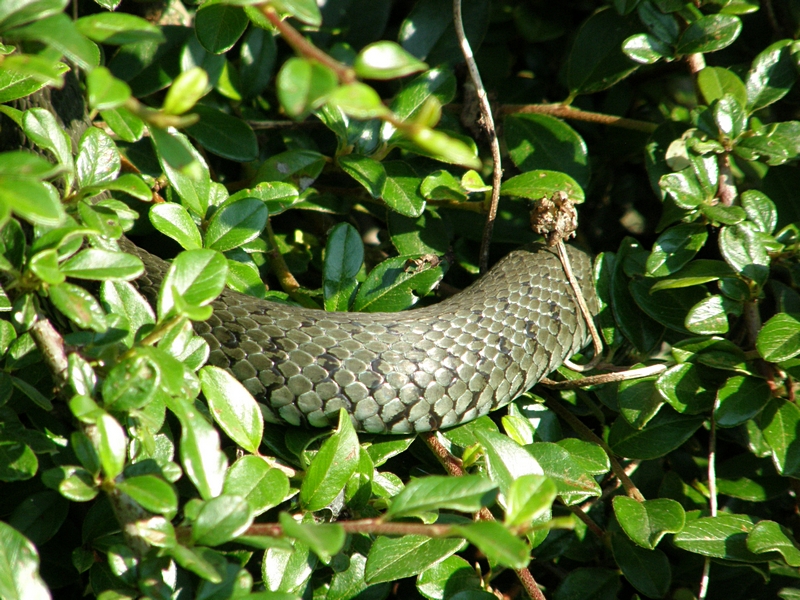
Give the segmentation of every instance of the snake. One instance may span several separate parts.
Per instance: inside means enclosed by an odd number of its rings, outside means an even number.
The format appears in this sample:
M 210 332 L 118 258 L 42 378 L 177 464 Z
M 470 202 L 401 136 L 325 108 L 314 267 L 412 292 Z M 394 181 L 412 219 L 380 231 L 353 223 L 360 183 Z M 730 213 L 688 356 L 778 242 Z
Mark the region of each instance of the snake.
M 332 312 L 289 305 L 226 290 L 212 303 L 213 315 L 206 321 L 194 322 L 194 330 L 210 345 L 207 363 L 227 370 L 265 407 L 270 421 L 298 426 L 332 427 L 337 425 L 340 409 L 345 408 L 357 430 L 377 434 L 404 434 L 428 432 L 464 424 L 510 403 L 587 344 L 590 334 L 556 251 L 539 242 L 510 252 L 470 286 L 441 302 L 396 313 L 380 312 Z M 123 249 L 142 258 L 146 271 L 137 283 L 151 301 L 170 264 L 125 240 Z M 592 314 L 597 313 L 598 301 L 592 282 L 592 260 L 585 252 L 566 246 L 573 270 Z

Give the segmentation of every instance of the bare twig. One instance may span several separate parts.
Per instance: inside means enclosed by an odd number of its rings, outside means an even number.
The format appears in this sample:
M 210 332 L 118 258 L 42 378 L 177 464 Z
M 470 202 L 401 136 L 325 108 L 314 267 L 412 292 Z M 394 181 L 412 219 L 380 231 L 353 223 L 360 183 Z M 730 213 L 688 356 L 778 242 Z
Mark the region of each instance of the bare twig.
M 68 383 L 67 376 L 68 361 L 63 338 L 55 329 L 48 319 L 40 317 L 31 328 L 30 333 L 45 362 L 59 390 L 63 390 Z
M 544 114 L 561 118 L 596 123 L 650 133 L 655 131 L 658 125 L 650 122 L 576 109 L 562 104 L 534 104 L 530 105 L 503 105 L 499 110 L 500 115 L 517 114 Z
M 719 168 L 717 197 L 722 205 L 727 206 L 732 206 L 738 193 L 734 180 L 729 153 L 725 152 L 718 155 L 718 164 Z
M 709 496 L 710 516 L 713 517 L 717 516 L 718 510 L 716 477 L 716 424 L 714 412 L 719 405 L 719 400 L 717 399 L 712 410 L 710 418 L 709 450 L 708 455 L 708 484 Z M 704 600 L 708 592 L 710 580 L 710 558 L 706 557 L 699 587 L 698 600 Z
M 691 54 L 686 57 L 687 64 L 691 73 L 696 76 L 706 65 L 704 57 L 702 53 L 694 53 L 696 54 Z
M 585 524 L 600 540 L 603 540 L 605 536 L 604 530 L 587 514 L 580 507 L 572 505 L 566 505 L 565 503 L 566 508 Z
M 644 501 L 644 497 L 632 481 L 626 472 L 619 463 L 608 445 L 579 419 L 568 410 L 556 401 L 548 399 L 544 405 L 555 412 L 562 418 L 583 438 L 588 441 L 598 444 L 607 453 L 612 470 L 623 486 L 628 496 L 640 502 Z
M 492 189 L 481 246 L 479 263 L 481 273 L 485 273 L 488 269 L 488 257 L 491 238 L 499 200 L 499 194 L 502 177 L 502 162 L 499 143 L 488 97 L 463 27 L 461 8 L 461 0 L 453 0 L 454 25 L 457 38 L 469 72 L 470 77 L 475 88 L 485 129 L 489 138 L 493 163 L 493 172 Z
M 575 380 L 555 381 L 548 378 L 541 378 L 540 383 L 552 389 L 562 390 L 567 389 L 576 389 L 613 382 L 642 378 L 662 373 L 668 368 L 663 364 L 657 364 L 646 367 L 584 377 Z
M 356 75 L 353 69 L 336 60 L 315 46 L 286 21 L 282 20 L 275 9 L 268 2 L 259 6 L 260 10 L 265 16 L 280 33 L 284 40 L 299 54 L 315 61 L 333 70 L 341 82 L 346 84 L 356 82 Z

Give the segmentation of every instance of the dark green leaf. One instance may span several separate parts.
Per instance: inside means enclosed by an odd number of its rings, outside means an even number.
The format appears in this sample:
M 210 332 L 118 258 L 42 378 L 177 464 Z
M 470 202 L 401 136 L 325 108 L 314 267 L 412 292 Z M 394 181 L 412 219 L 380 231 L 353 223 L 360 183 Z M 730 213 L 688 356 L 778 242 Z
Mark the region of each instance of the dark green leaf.
M 455 553 L 463 545 L 463 540 L 456 538 L 430 538 L 418 535 L 407 535 L 399 538 L 392 538 L 380 536 L 373 542 L 368 555 L 365 571 L 365 580 L 368 584 L 372 584 L 399 579 L 416 575 L 424 571 L 433 565 Z
M 85 289 L 70 283 L 62 283 L 50 288 L 50 299 L 54 306 L 77 325 L 83 328 L 88 328 L 101 333 L 107 331 L 106 315 L 102 308 L 95 298 Z
M 497 493 L 497 486 L 487 479 L 476 475 L 469 475 L 464 477 L 454 478 L 437 476 L 415 479 L 408 483 L 401 493 L 394 497 L 389 508 L 385 514 L 385 518 L 396 518 L 433 510 L 448 509 L 473 513 L 492 503 Z
M 734 427 L 744 423 L 755 416 L 764 408 L 771 398 L 769 387 L 764 380 L 750 376 L 735 376 L 728 379 L 718 391 L 718 405 L 713 412 L 718 427 Z
M 356 229 L 346 222 L 337 225 L 329 232 L 325 252 L 325 260 L 323 268 L 323 294 L 326 311 L 347 311 L 357 285 L 356 277 L 361 269 L 364 258 L 364 246 Z
M 800 445 L 797 438 L 800 433 L 800 408 L 795 404 L 780 398 L 773 398 L 763 410 L 760 418 L 759 425 L 762 434 L 772 453 L 773 461 L 780 474 L 787 476 L 796 476 L 800 471 Z
M 681 54 L 704 53 L 718 51 L 732 44 L 740 34 L 742 27 L 741 21 L 737 16 L 717 14 L 704 16 L 689 24 L 680 37 L 676 46 L 676 53 Z
M 554 600 L 616 600 L 620 585 L 618 572 L 606 569 L 592 568 L 579 568 L 572 571 L 561 583 L 553 596 Z
M 755 554 L 747 548 L 746 539 L 754 524 L 753 518 L 745 515 L 737 514 L 721 514 L 715 517 L 703 517 L 687 522 L 682 531 L 675 535 L 673 539 L 676 546 L 687 551 L 706 556 L 739 562 L 763 562 L 772 557 Z
M 678 532 L 683 529 L 685 518 L 684 510 L 677 501 L 666 498 L 661 498 L 640 502 L 626 496 L 616 496 L 613 500 L 614 512 L 618 522 L 630 539 L 640 546 L 647 549 L 654 549 L 665 534 Z
M 756 56 L 746 78 L 747 106 L 750 111 L 756 111 L 775 102 L 787 94 L 797 78 L 796 61 L 791 40 L 781 40 L 769 46 Z
M 234 538 L 245 531 L 251 523 L 253 517 L 249 505 L 245 499 L 238 496 L 226 495 L 220 495 L 205 502 L 200 509 L 196 519 L 192 525 L 192 540 L 197 544 L 201 545 L 214 546 L 222 544 Z
M 762 357 L 769 362 L 779 362 L 790 359 L 800 353 L 800 322 L 795 315 L 787 314 L 777 314 L 768 321 L 759 332 L 756 342 L 756 347 Z
M 143 18 L 130 14 L 119 12 L 102 12 L 82 17 L 74 22 L 81 33 L 97 43 L 115 45 L 120 45 L 149 40 L 160 42 L 164 42 L 164 37 L 159 28 Z
M 423 257 L 409 256 L 400 256 L 383 261 L 372 270 L 357 292 L 353 307 L 354 311 L 376 312 L 383 311 L 395 312 L 413 306 L 421 296 L 428 294 L 442 278 L 446 269 L 447 263 L 442 263 L 435 266 Z
M 224 158 L 238 162 L 246 162 L 254 160 L 258 157 L 258 146 L 255 134 L 249 125 L 240 119 L 213 108 L 197 105 L 192 110 L 200 119 L 185 130 L 210 152 Z
M 152 475 L 143 475 L 134 477 L 129 477 L 117 484 L 117 488 L 129 496 L 141 506 L 151 512 L 165 515 L 169 517 L 174 516 L 178 509 L 177 496 L 174 490 L 166 481 Z
M 746 222 L 736 225 L 723 227 L 719 236 L 719 248 L 727 263 L 738 273 L 751 279 L 759 285 L 763 285 L 769 273 L 768 267 L 770 260 L 762 241 L 758 236 L 756 228 L 751 224 Z
M 235 44 L 246 28 L 249 22 L 242 8 L 220 3 L 207 3 L 198 10 L 195 19 L 195 32 L 198 39 L 205 49 L 214 54 L 220 54 L 227 51 Z
M 530 549 L 521 539 L 513 535 L 500 523 L 493 521 L 483 521 L 456 527 L 455 530 L 462 535 L 471 543 L 477 547 L 491 562 L 517 569 L 525 568 L 530 560 Z
M 704 245 L 708 235 L 706 227 L 702 225 L 690 224 L 673 226 L 660 235 L 653 246 L 653 250 L 647 260 L 646 268 L 648 276 L 663 277 L 675 273 L 688 263 Z
M 769 552 L 779 552 L 788 565 L 795 567 L 800 566 L 800 550 L 790 531 L 774 521 L 764 520 L 755 524 L 753 528 L 748 535 L 746 542 L 748 550 L 757 554 Z
M 325 564 L 329 564 L 332 557 L 340 551 L 345 541 L 345 533 L 341 526 L 337 524 L 298 523 L 289 514 L 282 512 L 279 516 L 279 520 L 284 535 L 294 538 L 310 548 Z
M 615 560 L 626 578 L 636 589 L 648 598 L 664 598 L 669 590 L 672 577 L 669 560 L 661 550 L 645 549 L 634 544 L 622 534 L 617 533 L 611 537 L 611 544 Z
M 618 418 L 612 425 L 609 434 L 609 445 L 614 452 L 628 458 L 636 458 L 644 460 L 660 457 L 681 446 L 703 424 L 703 416 L 685 416 L 665 407 L 641 430 L 633 429 L 624 419 Z
M 740 78 L 732 71 L 728 69 L 720 67 L 706 67 L 699 72 L 697 76 L 697 84 L 707 104 L 710 105 L 716 100 L 720 99 L 727 94 L 733 97 L 740 106 L 745 106 L 747 103 L 747 92 L 744 84 Z
M 224 288 L 227 277 L 227 262 L 224 256 L 215 250 L 200 249 L 186 251 L 179 255 L 173 262 L 163 281 L 159 300 L 158 311 L 159 319 L 163 319 L 177 310 L 192 311 L 206 307 L 219 295 Z M 198 315 L 205 314 L 201 311 Z M 207 314 L 211 312 L 209 307 Z
M 653 35 L 641 33 L 632 35 L 625 40 L 622 45 L 622 49 L 626 56 L 638 63 L 643 64 L 652 64 L 665 57 L 670 57 L 672 53 L 671 47 Z
M 542 467 L 545 475 L 555 482 L 558 493 L 567 505 L 584 500 L 590 496 L 599 496 L 601 492 L 600 487 L 595 480 L 592 473 L 588 473 L 578 461 L 574 459 L 570 452 L 557 444 L 545 442 L 540 442 L 526 446 L 526 449 Z

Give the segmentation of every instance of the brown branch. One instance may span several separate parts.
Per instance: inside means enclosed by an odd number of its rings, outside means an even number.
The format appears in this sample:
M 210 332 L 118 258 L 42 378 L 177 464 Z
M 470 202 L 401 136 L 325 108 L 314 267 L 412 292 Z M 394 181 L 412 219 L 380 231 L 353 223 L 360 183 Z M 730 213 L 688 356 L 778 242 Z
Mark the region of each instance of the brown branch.
M 727 206 L 732 206 L 738 194 L 733 175 L 729 153 L 725 152 L 717 156 L 719 171 L 717 197 L 722 205 Z
M 334 71 L 341 83 L 347 84 L 356 81 L 356 75 L 353 69 L 334 59 L 316 47 L 293 27 L 279 16 L 276 10 L 268 4 L 263 4 L 258 7 L 264 15 L 281 34 L 284 39 L 298 54 L 315 61 L 329 68 Z
M 667 369 L 666 365 L 658 364 L 638 369 L 630 369 L 610 373 L 606 373 L 584 377 L 575 380 L 555 381 L 548 378 L 543 378 L 539 381 L 548 388 L 556 390 L 575 389 L 615 382 L 646 377 L 662 373 Z
M 576 120 L 624 128 L 649 133 L 655 132 L 658 125 L 654 123 L 611 115 L 580 110 L 561 104 L 547 104 L 513 105 L 509 104 L 499 108 L 499 115 L 520 114 L 543 114 L 565 119 Z
M 595 521 L 578 506 L 570 505 L 565 504 L 566 508 L 580 520 L 602 541 L 605 537 L 605 532 Z
M 491 109 L 486 91 L 463 26 L 461 10 L 461 0 L 453 0 L 454 25 L 457 38 L 469 72 L 470 78 L 475 89 L 479 104 L 483 124 L 489 139 L 493 164 L 492 192 L 486 209 L 487 213 L 480 250 L 479 267 L 482 274 L 488 270 L 489 249 L 499 200 L 500 188 L 502 180 L 502 161 L 499 143 Z

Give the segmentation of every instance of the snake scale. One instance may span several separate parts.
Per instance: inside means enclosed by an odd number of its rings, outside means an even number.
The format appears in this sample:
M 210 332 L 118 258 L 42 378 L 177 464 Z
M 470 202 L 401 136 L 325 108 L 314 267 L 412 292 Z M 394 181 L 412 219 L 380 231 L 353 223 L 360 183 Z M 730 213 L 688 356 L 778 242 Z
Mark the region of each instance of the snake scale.
M 208 321 L 195 323 L 195 329 L 211 346 L 208 363 L 228 370 L 261 402 L 268 406 L 278 422 L 319 427 L 335 425 L 340 408 L 345 408 L 359 431 L 400 434 L 431 431 L 468 422 L 510 402 L 587 344 L 589 335 L 556 252 L 539 243 L 511 252 L 471 286 L 438 304 L 399 313 L 363 313 L 329 312 L 285 305 L 225 290 L 213 304 L 214 314 Z M 141 257 L 147 270 L 137 283 L 151 300 L 169 264 L 125 240 L 122 248 Z M 596 313 L 597 301 L 592 283 L 590 257 L 569 246 L 570 259 L 591 311 Z

